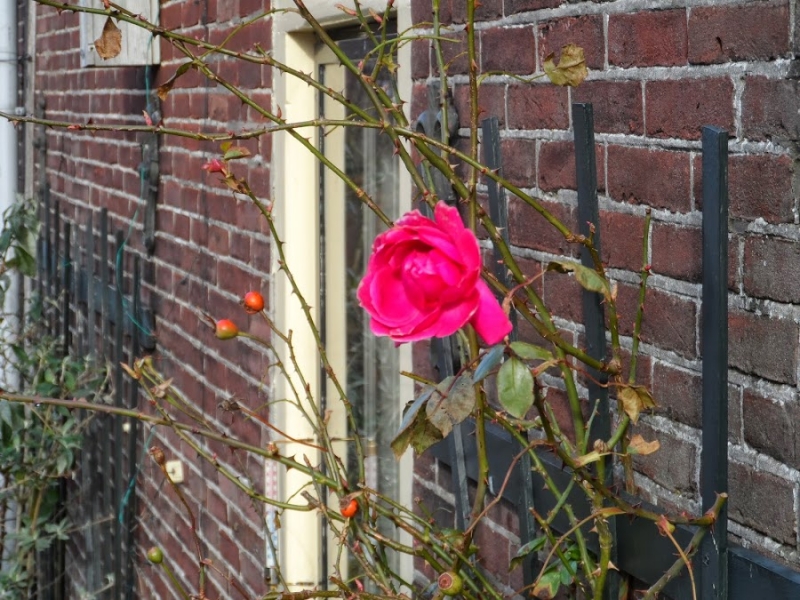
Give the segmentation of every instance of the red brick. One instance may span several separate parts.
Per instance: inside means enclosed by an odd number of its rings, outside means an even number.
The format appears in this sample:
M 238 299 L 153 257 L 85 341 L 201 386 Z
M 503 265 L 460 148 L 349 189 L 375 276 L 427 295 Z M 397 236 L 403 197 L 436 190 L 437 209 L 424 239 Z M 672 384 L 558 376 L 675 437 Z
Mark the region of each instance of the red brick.
M 796 541 L 797 514 L 794 508 L 794 483 L 749 466 L 731 462 L 729 466 L 729 518 L 766 534 L 779 541 L 794 545 Z
M 514 85 L 508 86 L 508 129 L 567 129 L 569 125 L 568 102 L 568 92 L 566 88 L 555 86 L 548 83 L 541 85 L 532 84 Z
M 526 11 L 540 10 L 546 8 L 554 8 L 562 4 L 562 0 L 505 0 L 505 14 L 510 15 Z
M 469 67 L 467 45 L 467 38 L 464 32 L 459 33 L 444 35 L 441 44 L 441 48 L 446 70 L 448 74 L 466 74 Z M 438 73 L 438 68 L 435 60 L 432 59 L 433 72 Z
M 520 187 L 532 187 L 536 185 L 536 141 L 527 139 L 512 139 L 506 138 L 501 141 L 501 154 L 503 158 L 503 173 L 511 182 Z
M 701 229 L 666 223 L 655 223 L 652 232 L 652 253 L 651 262 L 654 273 L 692 282 L 700 282 L 702 274 L 702 233 Z
M 656 208 L 662 208 L 677 212 L 686 212 L 690 211 L 689 157 L 687 153 L 608 145 L 608 193 L 613 199 L 638 204 L 646 204 Z
M 800 263 L 800 246 L 798 242 L 763 236 L 750 236 L 745 240 L 744 261 L 744 290 L 748 295 L 786 302 L 796 303 L 800 301 L 800 275 L 797 268 Z
M 427 40 L 416 40 L 412 42 L 411 59 L 411 75 L 413 79 L 420 79 L 428 77 L 430 73 L 430 42 Z
M 770 60 L 787 55 L 790 50 L 788 24 L 790 18 L 788 2 L 782 2 L 777 4 L 761 3 L 757 5 L 743 6 L 730 5 L 726 6 L 697 7 L 690 9 L 689 20 L 689 62 L 695 64 L 704 64 L 748 60 Z
M 673 66 L 687 64 L 687 42 L 686 9 L 658 11 L 645 11 L 632 14 L 610 15 L 608 25 L 608 64 L 623 67 L 648 66 Z
M 539 52 L 540 66 L 549 54 L 554 53 L 557 61 L 563 46 L 570 44 L 574 44 L 584 49 L 586 64 L 590 69 L 602 69 L 604 65 L 605 48 L 603 30 L 602 15 L 589 15 L 577 17 L 568 17 L 549 21 L 542 24 L 538 27 L 539 41 Z
M 783 403 L 772 400 L 749 389 L 745 389 L 743 397 L 743 417 L 745 441 L 755 449 L 763 452 L 796 469 L 800 463 L 800 405 L 795 398 Z
M 608 267 L 639 271 L 642 266 L 642 246 L 644 230 L 644 216 L 605 211 L 600 211 L 600 225 L 601 259 Z
M 476 2 L 475 13 L 475 21 L 482 21 L 494 19 L 503 15 L 503 0 L 481 0 L 481 2 Z M 455 23 L 466 23 L 467 14 L 466 7 L 466 3 L 462 0 L 443 0 L 440 5 L 447 5 L 442 12 L 444 16 L 448 16 L 448 20 L 442 22 Z
M 634 433 L 642 435 L 646 441 L 658 440 L 661 446 L 657 452 L 647 456 L 634 457 L 634 463 L 639 471 L 659 484 L 672 491 L 692 494 L 697 491 L 696 466 L 698 461 L 697 448 L 692 444 L 662 431 L 657 431 L 647 424 L 641 422 L 633 428 Z
M 653 377 L 654 381 L 652 391 L 657 404 L 657 412 L 663 414 L 671 419 L 676 420 L 696 428 L 700 428 L 702 424 L 702 378 L 699 373 L 676 369 L 664 363 L 656 362 Z
M 796 383 L 795 367 L 798 354 L 798 338 L 800 331 L 796 323 L 785 320 L 736 311 L 729 313 L 729 364 L 736 369 L 775 381 L 792 384 Z
M 651 81 L 645 85 L 647 134 L 656 137 L 673 137 L 687 139 L 699 139 L 701 135 L 701 127 L 705 125 L 714 125 L 729 130 L 733 135 L 734 123 L 733 97 L 734 93 L 732 81 L 727 78 L 684 81 Z
M 749 219 L 761 218 L 771 223 L 794 223 L 794 196 L 795 162 L 790 156 L 778 155 L 734 155 L 729 157 L 729 196 L 731 216 Z M 695 197 L 697 201 L 698 208 L 702 208 L 702 157 L 698 156 L 694 162 Z
M 543 289 L 543 297 L 545 304 L 552 314 L 561 318 L 577 323 L 583 322 L 582 289 L 576 282 L 573 277 L 554 271 L 545 271 L 541 281 Z M 532 330 L 532 343 L 549 346 L 538 334 Z
M 498 117 L 500 128 L 504 127 L 505 119 L 505 85 L 482 84 L 478 89 L 479 122 L 485 118 Z M 466 128 L 470 127 L 470 90 L 468 85 L 460 85 L 455 88 L 453 97 L 454 105 L 458 114 L 460 126 Z
M 531 74 L 536 71 L 536 57 L 534 31 L 530 26 L 513 28 L 503 27 L 494 28 L 481 32 L 481 66 L 483 72 L 498 71 L 524 75 Z
M 641 338 L 643 342 L 686 356 L 697 356 L 696 346 L 697 340 L 696 325 L 698 308 L 695 301 L 660 291 L 649 287 L 646 293 Z M 624 335 L 632 335 L 639 302 L 639 287 L 620 283 L 618 290 L 617 307 L 620 331 Z
M 605 133 L 619 133 L 640 135 L 644 133 L 642 94 L 641 84 L 637 82 L 586 81 L 572 91 L 573 102 L 589 102 L 593 104 L 595 131 Z
M 756 139 L 782 139 L 796 140 L 800 135 L 800 114 L 797 110 L 798 87 L 800 83 L 796 80 L 772 79 L 761 76 L 745 77 L 745 87 L 742 99 L 742 122 L 745 137 Z
M 542 142 L 539 153 L 538 172 L 538 187 L 544 191 L 556 191 L 562 189 L 577 189 L 574 144 L 570 142 L 553 141 L 555 142 Z M 596 162 L 599 166 L 597 174 L 599 191 L 605 190 L 604 173 L 602 166 L 604 162 L 604 148 L 598 144 L 595 150 L 597 155 Z
M 415 0 L 411 2 L 411 13 L 412 23 L 416 25 L 421 24 L 431 24 L 433 19 L 432 7 L 431 3 L 423 0 Z
M 562 255 L 576 255 L 578 246 L 567 242 L 561 234 L 532 208 L 519 199 L 512 198 L 509 203 L 509 234 L 511 243 L 535 249 Z M 573 231 L 577 228 L 575 212 L 573 207 L 554 202 L 541 201 L 543 207 Z

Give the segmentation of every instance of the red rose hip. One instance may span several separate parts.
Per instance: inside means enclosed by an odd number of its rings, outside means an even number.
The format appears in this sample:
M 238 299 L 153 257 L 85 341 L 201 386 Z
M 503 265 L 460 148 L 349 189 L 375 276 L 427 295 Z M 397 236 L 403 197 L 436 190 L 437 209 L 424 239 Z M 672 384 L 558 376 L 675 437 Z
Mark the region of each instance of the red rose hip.
M 256 291 L 250 291 L 243 297 L 242 303 L 247 313 L 251 314 L 255 314 L 262 311 L 264 309 L 265 303 L 262 294 Z
M 239 331 L 236 325 L 230 319 L 222 319 L 217 321 L 215 327 L 215 333 L 216 337 L 222 340 L 226 340 L 234 338 L 238 335 Z

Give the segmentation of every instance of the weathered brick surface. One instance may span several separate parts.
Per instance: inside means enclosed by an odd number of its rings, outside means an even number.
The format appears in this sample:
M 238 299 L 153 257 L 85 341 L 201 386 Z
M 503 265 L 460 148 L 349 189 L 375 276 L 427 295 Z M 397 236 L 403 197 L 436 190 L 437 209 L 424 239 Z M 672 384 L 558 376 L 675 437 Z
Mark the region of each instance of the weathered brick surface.
M 567 129 L 569 125 L 569 116 L 568 93 L 566 89 L 546 84 L 540 85 L 518 85 L 509 85 L 507 102 L 509 115 L 508 124 L 508 129 Z
M 729 157 L 729 199 L 731 216 L 750 220 L 761 219 L 771 223 L 792 223 L 795 218 L 795 181 L 796 161 L 789 156 L 782 155 L 742 154 L 735 154 Z M 697 208 L 702 208 L 702 161 L 700 155 L 694 159 L 694 184 Z
M 785 402 L 777 401 L 751 390 L 744 390 L 743 402 L 744 436 L 746 442 L 755 449 L 765 453 L 794 468 L 800 467 L 800 406 L 796 396 Z
M 608 59 L 610 65 L 622 67 L 647 66 L 673 66 L 685 64 L 687 60 L 688 45 L 685 9 L 657 11 L 644 11 L 631 14 L 610 15 L 608 25 Z
M 645 91 L 647 134 L 654 137 L 665 137 L 691 139 L 699 139 L 703 125 L 713 125 L 734 132 L 734 90 L 732 80 L 725 78 L 717 79 L 701 79 L 688 86 L 685 81 L 656 81 L 647 83 Z
M 663 208 L 675 212 L 687 212 L 690 208 L 690 162 L 688 153 L 658 150 L 643 148 L 608 145 L 608 193 L 611 198 L 635 204 L 648 204 L 656 208 Z
M 497 28 L 481 32 L 482 71 L 507 71 L 511 73 L 523 75 L 532 73 L 536 70 L 535 33 L 530 26 L 514 28 Z
M 689 63 L 705 64 L 747 60 L 769 60 L 784 56 L 789 52 L 789 31 L 786 25 L 789 21 L 789 2 L 781 2 L 769 4 L 737 6 L 733 5 L 700 7 L 692 8 L 689 14 Z
M 576 189 L 575 160 L 574 144 L 570 142 L 556 141 L 552 142 L 543 142 L 539 148 L 538 179 L 538 188 L 546 193 L 564 189 Z M 597 161 L 602 165 L 604 152 L 602 146 L 596 146 Z M 598 190 L 605 190 L 603 171 L 598 174 Z
M 744 287 L 747 294 L 755 297 L 768 298 L 785 302 L 797 303 L 800 299 L 800 277 L 797 267 L 800 256 L 800 246 L 795 242 L 764 236 L 750 236 L 745 239 L 744 266 Z
M 697 340 L 696 321 L 698 309 L 697 304 L 692 300 L 650 288 L 646 293 L 644 314 L 641 337 L 644 342 L 687 356 L 695 356 Z M 632 334 L 638 304 L 639 292 L 638 287 L 620 284 L 618 294 L 618 309 L 620 332 L 626 335 Z
M 641 83 L 633 81 L 588 81 L 574 89 L 572 96 L 573 102 L 592 102 L 593 108 L 596 132 L 613 133 L 640 135 L 644 133 L 643 98 L 642 94 Z
M 798 94 L 798 82 L 794 80 L 773 79 L 762 76 L 745 77 L 745 87 L 742 100 L 743 110 L 743 128 L 747 137 L 759 140 L 765 139 L 796 140 L 800 134 L 800 115 L 797 111 L 795 102 Z
M 639 271 L 642 267 L 643 255 L 644 217 L 637 215 L 607 211 L 601 211 L 600 220 L 601 258 L 608 267 L 626 269 L 632 271 Z
M 588 15 L 580 17 L 570 17 L 549 21 L 542 24 L 538 27 L 539 41 L 539 54 L 540 65 L 549 54 L 554 53 L 557 60 L 562 47 L 568 44 L 575 44 L 584 49 L 586 64 L 590 69 L 602 69 L 604 65 L 604 38 L 602 17 L 598 15 Z
M 796 540 L 797 515 L 794 506 L 794 497 L 796 484 L 771 474 L 755 470 L 748 466 L 732 462 L 729 466 L 729 517 L 784 543 L 795 544 Z
M 132 133 L 89 135 L 80 131 L 51 130 L 48 134 L 48 159 L 46 167 L 52 198 L 62 204 L 62 216 L 81 226 L 91 214 L 97 222 L 100 208 L 109 209 L 112 230 L 131 231 L 127 249 L 140 255 L 151 278 L 145 277 L 145 300 L 156 310 L 158 347 L 156 365 L 208 419 L 231 427 L 232 432 L 259 446 L 268 439 L 262 427 L 218 412 L 219 402 L 235 395 L 254 407 L 264 406 L 270 380 L 260 383 L 268 363 L 263 354 L 248 348 L 222 345 L 196 315 L 200 309 L 216 316 L 229 315 L 245 330 L 269 335 L 260 323 L 244 315 L 237 301 L 247 289 L 261 289 L 268 297 L 269 239 L 251 207 L 220 189 L 218 176 L 209 176 L 200 168 L 207 158 L 220 152 L 217 145 L 184 138 L 161 139 L 159 199 L 156 218 L 157 238 L 154 256 L 145 255 L 140 229 L 131 226 L 142 219 L 143 204 L 139 198 L 142 137 Z M 78 15 L 41 7 L 38 28 L 37 85 L 43 96 L 47 118 L 77 122 L 142 124 L 147 75 L 152 89 L 169 77 L 184 59 L 164 43 L 162 64 L 155 78 L 142 67 L 80 69 Z M 244 579 L 264 562 L 262 517 L 248 508 L 247 497 L 236 488 L 226 488 L 190 449 L 173 437 L 162 433 L 152 442 L 162 446 L 169 457 L 181 459 L 189 472 L 183 491 L 199 522 L 198 534 L 205 539 L 208 555 L 222 571 L 233 575 L 255 597 L 267 590 L 262 577 Z M 197 589 L 198 568 L 186 509 L 148 462 L 144 465 L 137 490 L 139 505 L 147 507 L 136 526 L 142 548 L 157 544 L 190 589 Z M 238 100 L 203 81 L 195 70 L 180 78 L 162 106 L 162 116 L 172 126 L 220 131 L 239 128 L 258 117 Z M 234 25 L 227 21 L 264 9 L 264 4 L 241 0 L 229 3 L 163 2 L 161 24 L 170 29 L 190 30 L 190 34 L 221 42 Z M 271 142 L 245 142 L 255 157 L 234 166 L 238 175 L 248 177 L 261 195 L 270 189 Z M 257 65 L 236 69 L 228 62 L 221 67 L 230 80 L 254 91 L 253 98 L 264 106 L 271 106 L 271 72 Z M 142 564 L 138 583 L 141 597 L 167 597 L 172 593 L 161 572 Z M 229 49 L 250 49 L 255 40 L 268 48 L 271 30 L 264 20 L 230 39 Z M 212 576 L 205 591 L 211 597 L 235 593 L 226 581 Z M 245 473 L 257 490 L 263 490 L 263 464 L 244 464 Z M 77 550 L 70 573 L 82 573 Z M 230 451 L 217 444 L 220 460 L 227 460 Z M 223 19 L 209 27 L 195 24 Z M 245 507 L 230 513 L 226 505 Z
M 646 423 L 641 422 L 633 429 L 647 441 L 658 439 L 661 445 L 660 449 L 651 455 L 635 457 L 634 461 L 637 469 L 657 483 L 674 492 L 693 495 L 697 491 L 696 468 L 699 457 L 696 447 L 691 443 L 662 431 L 658 431 Z
M 800 329 L 796 323 L 781 319 L 773 319 L 748 313 L 734 311 L 729 314 L 729 364 L 735 368 L 774 381 L 792 384 L 796 383 L 796 370 L 798 347 L 798 339 Z

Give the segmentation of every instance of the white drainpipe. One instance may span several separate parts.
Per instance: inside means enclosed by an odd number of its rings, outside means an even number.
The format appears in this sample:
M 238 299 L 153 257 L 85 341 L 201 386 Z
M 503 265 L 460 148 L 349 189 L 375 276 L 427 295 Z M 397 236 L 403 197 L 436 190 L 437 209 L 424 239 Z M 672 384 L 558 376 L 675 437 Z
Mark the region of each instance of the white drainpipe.
M 18 74 L 16 0 L 0 0 L 0 110 L 6 113 L 15 113 L 17 105 L 17 78 Z M 5 119 L 0 119 L 0 224 L 2 224 L 2 214 L 16 201 L 17 187 L 17 129 Z M 11 316 L 2 332 L 2 336 L 13 336 L 16 328 L 16 316 L 18 307 L 17 278 L 12 276 L 11 288 L 7 291 L 2 312 L 6 315 Z M 0 383 L 7 389 L 16 389 L 18 382 L 18 375 L 4 363 L 0 368 Z

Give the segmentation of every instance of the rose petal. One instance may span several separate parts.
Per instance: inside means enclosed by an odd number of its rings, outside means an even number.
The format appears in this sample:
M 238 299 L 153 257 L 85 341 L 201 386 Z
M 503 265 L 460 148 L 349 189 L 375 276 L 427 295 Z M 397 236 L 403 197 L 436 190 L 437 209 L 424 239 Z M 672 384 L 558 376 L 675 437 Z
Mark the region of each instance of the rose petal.
M 479 303 L 479 295 L 472 291 L 469 297 L 463 298 L 461 302 L 442 309 L 434 331 L 432 335 L 436 337 L 445 337 L 453 334 L 466 324 L 473 316 L 478 309 Z
M 472 231 L 465 226 L 457 209 L 440 201 L 435 208 L 435 218 L 442 231 L 448 235 L 457 250 L 457 254 L 449 256 L 457 257 L 466 270 L 474 270 L 479 273 L 481 263 L 480 250 L 477 239 Z
M 396 273 L 386 268 L 377 272 L 369 281 L 368 295 L 372 308 L 371 314 L 376 317 L 386 326 L 392 328 L 401 327 L 419 321 L 421 317 L 416 308 L 413 300 L 407 295 L 403 279 L 399 278 Z
M 481 279 L 476 286 L 479 296 L 478 308 L 470 320 L 470 323 L 485 342 L 490 345 L 498 343 L 511 332 L 513 327 L 509 318 L 503 310 L 500 304 L 486 283 Z

